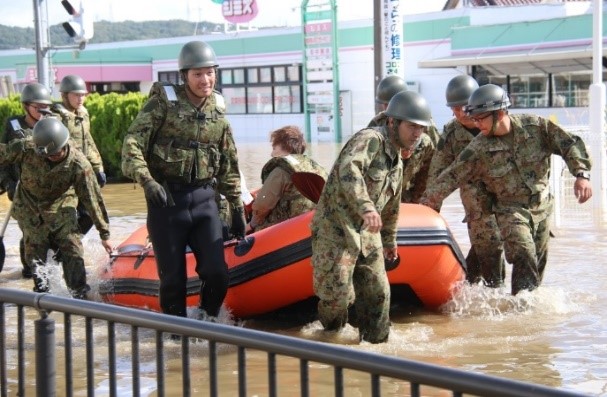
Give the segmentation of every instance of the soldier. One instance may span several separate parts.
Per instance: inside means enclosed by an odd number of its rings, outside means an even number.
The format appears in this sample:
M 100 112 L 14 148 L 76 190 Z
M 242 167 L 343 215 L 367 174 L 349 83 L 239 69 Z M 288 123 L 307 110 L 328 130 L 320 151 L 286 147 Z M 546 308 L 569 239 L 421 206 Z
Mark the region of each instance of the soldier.
M 506 260 L 513 265 L 511 292 L 515 295 L 523 290 L 533 290 L 541 284 L 546 263 L 549 237 L 549 223 L 554 204 L 549 189 L 550 156 L 557 153 L 564 159 L 570 172 L 575 176 L 574 192 L 580 204 L 585 202 L 593 195 L 589 179 L 591 162 L 584 143 L 580 137 L 567 132 L 551 121 L 530 114 L 510 115 L 507 110 L 510 105 L 509 99 L 503 89 L 493 84 L 487 84 L 475 90 L 469 99 L 466 111 L 481 132 L 459 155 L 456 161 L 446 168 L 427 189 L 421 202 L 437 209 L 444 198 L 468 180 L 480 180 L 495 197 L 493 208 L 504 245 Z
M 2 138 L 1 143 L 7 144 L 16 139 L 20 139 L 31 136 L 33 127 L 48 111 L 49 106 L 52 102 L 48 89 L 40 83 L 30 83 L 23 88 L 20 99 L 25 115 L 10 117 L 7 122 Z M 18 164 L 5 165 L 0 167 L 0 185 L 2 192 L 6 191 L 8 196 L 9 200 L 13 200 L 18 182 L 20 178 L 20 169 Z M 23 268 L 22 275 L 25 278 L 32 278 L 32 270 L 25 258 L 24 238 L 20 238 L 20 256 Z
M 147 101 L 131 125 L 123 143 L 122 158 L 122 172 L 143 186 L 148 208 L 147 226 L 155 252 L 160 280 L 159 294 L 162 311 L 170 315 L 186 316 L 186 246 L 190 247 L 197 261 L 196 270 L 201 280 L 200 299 L 201 318 L 213 320 L 218 314 L 226 294 L 228 285 L 228 272 L 224 257 L 222 230 L 216 199 L 216 189 L 225 197 L 231 208 L 231 233 L 238 238 L 244 237 L 245 225 L 237 152 L 230 125 L 225 116 L 223 98 L 215 89 L 218 64 L 214 51 L 208 44 L 200 41 L 191 41 L 183 46 L 177 59 L 183 85 L 154 84 Z
M 311 210 L 315 207 L 315 203 L 302 195 L 293 184 L 291 180 L 291 175 L 296 172 L 309 172 L 319 175 L 325 180 L 327 175 L 323 167 L 311 158 L 305 155 L 306 143 L 302 133 L 297 126 L 286 126 L 271 132 L 272 153 L 272 158 L 264 166 L 261 173 L 262 185 L 252 204 L 253 215 L 249 225 L 251 231 L 257 231 L 304 213 Z
M 88 111 L 84 106 L 84 102 L 88 92 L 86 85 L 83 79 L 76 75 L 67 75 L 62 80 L 60 84 L 60 88 L 62 103 L 53 105 L 51 109 L 61 120 L 68 129 L 72 146 L 81 151 L 90 162 L 96 175 L 99 186 L 102 187 L 106 184 L 106 175 L 104 171 L 102 159 L 94 140 L 90 131 L 90 123 Z M 86 234 L 93 225 L 91 217 L 86 212 L 83 206 L 79 205 L 78 209 L 79 223 L 82 234 Z
M 385 260 L 392 261 L 398 258 L 396 237 L 403 173 L 400 150 L 410 150 L 416 146 L 423 135 L 423 131 L 431 124 L 430 109 L 425 99 L 415 92 L 401 91 L 391 99 L 386 112 L 388 119 L 385 127 L 366 128 L 356 133 L 344 146 L 334 164 L 322 193 L 311 225 L 312 233 L 312 260 L 315 292 L 319 299 L 318 316 L 325 330 L 340 330 L 348 321 L 348 307 L 353 304 L 360 339 L 373 343 L 382 343 L 388 339 L 390 327 L 389 313 L 390 289 L 385 268 Z
M 68 129 L 56 118 L 44 118 L 33 127 L 33 138 L 17 139 L 8 144 L 0 144 L 0 164 L 18 164 L 21 170 L 19 186 L 14 197 L 14 216 L 24 234 L 26 260 L 32 269 L 45 265 L 48 250 L 54 245 L 62 251 L 63 259 L 62 264 L 65 282 L 74 298 L 85 299 L 90 288 L 87 284 L 84 260 L 84 251 L 77 223 L 76 206 L 78 201 L 82 203 L 92 216 L 95 225 L 98 229 L 102 244 L 107 252 L 111 252 L 109 224 L 107 213 L 99 187 L 90 164 L 81 152 L 70 146 Z M 34 271 L 34 292 L 47 292 L 49 287 L 38 271 Z
M 433 121 L 426 131 L 416 147 L 409 150 L 401 150 L 401 154 L 403 159 L 403 185 L 401 197 L 401 202 L 410 203 L 418 203 L 425 189 L 431 161 L 436 145 L 439 140 L 439 133 Z M 401 77 L 394 75 L 388 75 L 381 80 L 376 89 L 376 103 L 380 104 L 382 110 L 369 122 L 368 127 L 385 126 L 388 118 L 385 113 L 385 110 L 392 97 L 399 92 L 406 90 L 406 83 Z
M 495 217 L 491 208 L 492 199 L 483 184 L 479 181 L 467 180 L 459 186 L 460 197 L 464 208 L 469 238 L 471 245 L 466 261 L 467 267 L 467 280 L 471 283 L 476 283 L 482 280 L 486 286 L 497 287 L 503 284 L 505 275 L 505 267 L 503 259 L 503 247 Z M 449 81 L 446 90 L 447 105 L 453 112 L 454 118 L 446 124 L 431 163 L 428 184 L 433 185 L 435 180 L 443 170 L 456 160 L 458 156 L 473 138 L 480 133 L 474 122 L 465 112 L 465 107 L 468 103 L 468 99 L 479 86 L 473 77 L 466 75 L 458 75 Z
M 380 105 L 381 111 L 369 122 L 368 127 L 385 126 L 387 121 L 387 116 L 385 115 L 385 111 L 392 97 L 398 93 L 407 90 L 405 79 L 395 75 L 388 75 L 379 82 L 376 88 L 376 95 L 375 102 Z M 440 135 L 433 121 L 426 131 L 434 146 L 437 144 L 440 138 Z

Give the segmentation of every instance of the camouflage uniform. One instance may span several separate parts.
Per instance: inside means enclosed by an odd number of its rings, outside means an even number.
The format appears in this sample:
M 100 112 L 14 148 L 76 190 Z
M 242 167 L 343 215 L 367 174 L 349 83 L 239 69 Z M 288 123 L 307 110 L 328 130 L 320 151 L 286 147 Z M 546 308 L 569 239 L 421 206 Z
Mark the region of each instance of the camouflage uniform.
M 408 159 L 403 159 L 404 166 L 403 188 L 401 198 L 401 202 L 408 203 L 417 203 L 425 190 L 431 159 L 440 136 L 436 127 L 433 123 L 431 127 L 426 128 L 426 134 L 422 136 L 419 144 L 412 156 Z M 388 121 L 388 117 L 385 113 L 385 111 L 381 111 L 370 121 L 367 127 L 385 127 Z
M 32 136 L 32 128 L 28 126 L 25 115 L 21 116 L 13 117 L 7 120 L 6 126 L 0 143 L 8 144 L 14 140 Z M 19 180 L 20 170 L 18 164 L 9 164 L 11 165 L 0 166 L 0 194 L 7 190 L 9 185 L 16 187 L 16 185 Z M 22 237 L 19 242 L 20 254 L 20 259 L 22 263 L 24 276 L 31 277 L 31 269 L 25 257 L 25 247 L 24 240 Z
M 429 136 L 425 134 L 423 134 L 418 145 L 412 154 L 408 159 L 403 159 L 403 184 L 402 189 L 401 202 L 406 203 L 418 203 L 426 188 L 429 170 L 433 155 L 435 151 L 435 146 L 433 145 Z
M 366 128 L 353 135 L 343 148 L 331 171 L 316 208 L 316 212 L 311 224 L 312 234 L 312 259 L 315 293 L 319 297 L 318 310 L 319 318 L 325 329 L 341 329 L 348 320 L 348 307 L 354 303 L 359 329 L 360 339 L 375 343 L 385 342 L 389 336 L 390 322 L 389 317 L 390 289 L 384 265 L 383 248 L 395 248 L 403 170 L 400 153 L 388 139 L 386 128 Z M 375 210 L 381 215 L 383 226 L 380 233 L 370 233 L 361 229 L 364 213 Z
M 224 258 L 222 228 L 217 206 L 215 189 L 224 196 L 232 208 L 242 211 L 241 187 L 236 148 L 230 125 L 224 114 L 223 96 L 216 92 L 207 98 L 202 108 L 198 110 L 188 101 L 184 85 L 170 86 L 167 91 L 162 83 L 154 83 L 149 98 L 131 125 L 123 143 L 122 158 L 122 172 L 143 186 L 152 179 L 163 185 L 169 198 L 169 207 L 156 207 L 148 204 L 147 226 L 155 251 L 160 278 L 160 302 L 163 312 L 181 316 L 186 316 L 186 271 L 185 252 L 187 245 L 191 247 L 197 262 L 196 270 L 202 282 L 200 294 L 202 308 L 209 316 L 217 316 L 227 290 L 228 274 Z M 168 93 L 173 91 L 176 98 L 169 100 Z
M 84 252 L 78 227 L 76 212 L 76 205 L 79 200 L 91 214 L 102 240 L 108 240 L 110 236 L 108 216 L 100 190 L 90 164 L 81 152 L 67 145 L 68 151 L 67 157 L 59 163 L 53 163 L 36 153 L 35 146 L 31 138 L 15 140 L 8 145 L 0 144 L 0 164 L 19 164 L 21 169 L 20 184 L 14 199 L 13 213 L 24 233 L 26 259 L 31 266 L 44 266 L 48 250 L 53 246 L 57 246 L 62 252 L 62 263 L 66 284 L 74 296 L 82 299 L 88 290 L 84 261 Z M 34 273 L 35 291 L 45 292 L 47 288 L 39 277 Z
M 291 181 L 291 175 L 296 172 L 308 172 L 320 175 L 326 180 L 326 172 L 322 166 L 308 156 L 301 154 L 290 154 L 286 156 L 275 157 L 269 160 L 262 169 L 261 178 L 263 186 L 258 192 L 255 200 L 252 205 L 253 215 L 251 226 L 257 231 L 304 213 L 313 209 L 316 205 L 300 193 Z
M 546 264 L 549 234 L 549 219 L 553 209 L 553 199 L 549 191 L 550 158 L 552 154 L 558 154 L 565 160 L 570 172 L 574 175 L 581 171 L 590 170 L 591 162 L 584 143 L 578 136 L 569 133 L 550 121 L 534 115 L 509 115 L 511 122 L 511 132 L 506 135 L 487 137 L 480 134 L 471 141 L 458 157 L 427 189 L 422 202 L 436 208 L 453 190 L 470 180 L 480 180 L 495 197 L 493 208 L 504 244 L 506 259 L 513 264 L 512 283 L 512 294 L 537 288 L 541 283 Z
M 32 128 L 28 126 L 25 120 L 25 116 L 19 116 L 8 119 L 0 143 L 7 144 L 14 140 L 32 136 Z M 16 164 L 12 164 L 8 165 L 0 166 L 0 188 L 4 190 L 9 183 L 16 184 L 19 179 L 19 166 Z
M 88 111 L 83 106 L 72 112 L 68 111 L 62 104 L 54 104 L 51 109 L 68 129 L 70 136 L 70 141 L 71 145 L 82 152 L 89 161 L 100 183 L 99 175 L 104 173 L 103 162 L 94 140 L 90 132 L 90 123 Z M 92 226 L 92 221 L 90 216 L 85 210 L 82 205 L 77 206 L 80 228 L 82 233 L 85 235 Z
M 495 217 L 491 211 L 492 197 L 481 182 L 468 179 L 459 185 L 460 196 L 465 212 L 464 223 L 466 221 L 471 247 L 466 259 L 467 269 L 467 280 L 471 283 L 476 283 L 482 278 L 487 285 L 492 286 L 502 285 L 505 277 L 505 267 L 503 259 L 503 247 Z M 480 130 L 471 131 L 464 127 L 455 117 L 445 125 L 444 130 L 431 163 L 428 184 L 432 185 L 441 172 L 453 163 L 474 137 L 479 134 Z
M 71 146 L 81 151 L 90 162 L 95 173 L 104 172 L 102 159 L 94 140 L 90 132 L 90 124 L 89 115 L 87 109 L 83 107 L 71 112 L 60 104 L 54 104 L 51 109 L 58 117 L 68 129 L 70 136 L 70 140 Z

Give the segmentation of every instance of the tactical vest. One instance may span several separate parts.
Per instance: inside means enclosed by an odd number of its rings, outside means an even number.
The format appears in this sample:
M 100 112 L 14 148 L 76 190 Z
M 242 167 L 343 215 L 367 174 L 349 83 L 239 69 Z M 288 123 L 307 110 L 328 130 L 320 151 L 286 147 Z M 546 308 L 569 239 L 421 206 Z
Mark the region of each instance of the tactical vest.
M 259 230 L 302 214 L 314 208 L 315 204 L 300 193 L 295 186 L 291 185 L 284 193 L 274 208 L 268 215 L 262 223 L 255 228 Z M 279 168 L 291 175 L 296 172 L 307 172 L 317 174 L 321 176 L 326 180 L 326 173 L 323 167 L 306 155 L 296 154 L 291 154 L 286 156 L 275 157 L 269 160 L 264 166 L 262 170 L 261 177 L 263 184 L 274 169 Z
M 172 84 L 158 82 L 153 84 L 150 94 L 150 99 L 156 98 L 161 104 L 154 112 L 155 119 L 152 133 L 148 145 L 148 150 L 145 157 L 151 174 L 158 181 L 187 184 L 214 178 L 220 168 L 221 153 L 220 140 L 216 137 L 221 137 L 225 126 L 225 102 L 220 93 L 215 91 L 208 99 L 201 111 L 197 111 L 186 99 L 180 99 L 180 95 L 185 96 L 185 86 L 176 86 Z
M 33 132 L 33 129 L 29 127 L 25 121 L 25 116 L 16 116 L 18 117 L 13 117 L 8 120 L 6 132 L 3 138 L 3 143 L 9 143 L 16 139 L 21 139 L 32 136 Z M 5 179 L 7 179 L 16 182 L 19 178 L 21 172 L 19 164 L 10 164 L 5 166 L 1 167 L 0 174 L 0 184 L 6 183 Z
M 4 143 L 8 143 L 15 139 L 21 139 L 33 135 L 33 129 L 27 126 L 24 116 L 16 116 L 18 117 L 13 117 L 8 120 L 8 124 L 7 135 L 5 136 Z

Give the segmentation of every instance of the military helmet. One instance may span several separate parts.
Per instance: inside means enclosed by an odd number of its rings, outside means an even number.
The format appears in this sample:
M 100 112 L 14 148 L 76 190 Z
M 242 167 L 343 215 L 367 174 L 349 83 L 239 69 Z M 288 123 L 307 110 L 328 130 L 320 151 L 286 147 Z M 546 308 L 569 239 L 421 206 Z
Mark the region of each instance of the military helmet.
M 60 84 L 60 93 L 79 93 L 84 94 L 88 93 L 85 82 L 80 76 L 74 75 L 66 75 L 62 80 Z
M 475 115 L 496 110 L 507 109 L 511 104 L 507 94 L 501 87 L 493 84 L 488 84 L 482 86 L 473 92 L 469 99 L 468 104 L 466 107 L 466 113 L 469 115 Z
M 411 91 L 401 91 L 392 97 L 385 112 L 386 115 L 395 119 L 409 121 L 416 124 L 424 126 L 428 126 L 432 125 L 431 110 L 425 98 L 418 93 Z
M 206 43 L 201 41 L 192 41 L 185 44 L 181 49 L 178 60 L 178 67 L 180 71 L 186 70 L 194 68 L 213 67 L 219 66 L 218 65 L 214 50 Z
M 468 100 L 474 91 L 479 88 L 477 81 L 472 77 L 468 75 L 458 75 L 450 80 L 446 89 L 446 98 L 448 107 L 454 107 L 468 104 Z
M 58 119 L 51 117 L 40 119 L 33 128 L 33 139 L 38 154 L 44 156 L 57 154 L 67 143 L 69 138 L 69 133 L 66 127 Z
M 25 86 L 22 91 L 20 99 L 22 103 L 37 103 L 51 105 L 52 102 L 49 90 L 43 85 L 38 83 L 30 83 Z
M 376 97 L 375 99 L 376 103 L 388 104 L 393 96 L 402 91 L 406 90 L 406 84 L 404 79 L 396 75 L 388 75 L 381 80 L 377 86 L 376 91 Z

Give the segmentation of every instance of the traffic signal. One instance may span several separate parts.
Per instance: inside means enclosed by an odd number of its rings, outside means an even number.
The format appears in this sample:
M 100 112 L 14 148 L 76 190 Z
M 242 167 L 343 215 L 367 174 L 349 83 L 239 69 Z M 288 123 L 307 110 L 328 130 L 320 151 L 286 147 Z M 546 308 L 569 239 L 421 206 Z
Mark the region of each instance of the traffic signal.
M 93 21 L 85 11 L 85 0 L 71 0 L 71 2 L 67 0 L 62 0 L 61 3 L 68 13 L 72 16 L 71 21 L 63 23 L 63 27 L 69 36 L 73 38 L 75 42 L 81 44 L 85 43 L 93 37 L 94 32 Z

